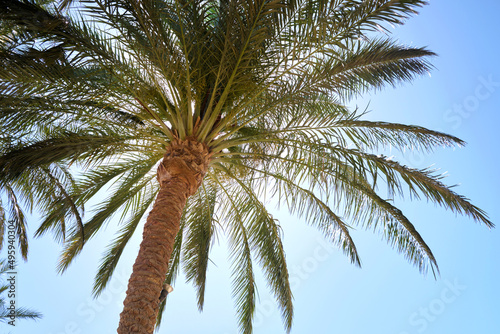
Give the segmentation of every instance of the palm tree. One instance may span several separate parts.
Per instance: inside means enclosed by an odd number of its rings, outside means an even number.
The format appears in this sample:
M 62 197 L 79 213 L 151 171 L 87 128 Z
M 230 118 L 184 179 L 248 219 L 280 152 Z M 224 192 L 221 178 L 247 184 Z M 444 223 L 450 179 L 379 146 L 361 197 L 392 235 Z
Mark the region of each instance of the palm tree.
M 485 213 L 444 184 L 434 170 L 409 168 L 378 153 L 385 147 L 429 151 L 438 146 L 464 145 L 457 137 L 416 126 L 363 120 L 363 112 L 345 107 L 350 99 L 370 90 L 407 81 L 432 69 L 427 59 L 435 54 L 426 49 L 400 45 L 389 38 L 386 26 L 401 23 L 426 2 L 417 0 L 316 0 L 271 1 L 221 0 L 99 0 L 77 3 L 63 1 L 57 9 L 51 1 L 23 0 L 0 0 L 2 25 L 0 83 L 1 137 L 0 175 L 2 190 L 19 196 L 45 213 L 36 236 L 52 231 L 64 245 L 58 269 L 64 271 L 84 247 L 115 214 L 121 212 L 121 226 L 101 262 L 95 279 L 94 294 L 98 295 L 106 287 L 126 245 L 145 216 L 143 238 L 130 280 L 117 333 L 152 333 L 166 305 L 158 300 L 164 283 L 173 284 L 181 267 L 197 290 L 199 309 L 203 309 L 208 257 L 213 239 L 222 234 L 227 237 L 232 264 L 233 290 L 241 333 L 251 333 L 256 296 L 254 274 L 255 261 L 260 265 L 281 309 L 285 328 L 290 331 L 293 316 L 292 299 L 279 223 L 268 211 L 262 198 L 272 196 L 290 211 L 318 228 L 357 265 L 361 262 L 350 234 L 351 224 L 382 233 L 387 242 L 423 271 L 439 272 L 431 250 L 404 214 L 390 202 L 404 193 L 426 199 L 492 227 Z M 110 187 L 91 217 L 82 222 L 84 205 Z
M 43 316 L 40 313 L 24 307 L 16 307 L 14 313 L 9 309 L 9 305 L 6 305 L 6 298 L 5 293 L 9 294 L 10 284 L 3 279 L 0 285 L 0 323 L 7 323 L 12 322 L 11 325 L 15 325 L 18 319 L 29 319 L 34 320 L 39 319 Z M 9 272 L 9 266 L 8 261 L 4 260 L 0 260 L 0 277 L 1 277 Z

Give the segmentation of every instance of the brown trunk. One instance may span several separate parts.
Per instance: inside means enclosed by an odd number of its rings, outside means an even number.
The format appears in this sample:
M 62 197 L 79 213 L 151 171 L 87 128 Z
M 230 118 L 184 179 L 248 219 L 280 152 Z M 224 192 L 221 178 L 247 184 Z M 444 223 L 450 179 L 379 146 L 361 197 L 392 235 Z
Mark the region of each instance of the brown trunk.
M 154 330 L 158 309 L 159 298 L 168 267 L 168 263 L 172 252 L 175 237 L 179 229 L 182 212 L 188 197 L 194 194 L 200 185 L 207 170 L 211 155 L 206 145 L 197 142 L 193 139 L 188 139 L 184 141 L 175 141 L 168 147 L 163 160 L 158 167 L 158 180 L 160 184 L 160 189 L 155 202 L 144 227 L 143 238 L 130 278 L 118 329 L 118 334 L 152 334 Z

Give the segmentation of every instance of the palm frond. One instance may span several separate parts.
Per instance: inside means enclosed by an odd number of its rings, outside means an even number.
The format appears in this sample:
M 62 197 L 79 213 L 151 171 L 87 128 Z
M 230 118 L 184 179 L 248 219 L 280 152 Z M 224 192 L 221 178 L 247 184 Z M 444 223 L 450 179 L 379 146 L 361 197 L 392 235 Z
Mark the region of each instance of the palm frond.
M 363 93 L 370 88 L 381 88 L 385 83 L 394 86 L 398 83 L 411 80 L 415 77 L 429 72 L 432 67 L 427 58 L 436 54 L 423 48 L 414 48 L 398 45 L 390 40 L 374 40 L 368 42 L 360 41 L 352 45 L 348 45 L 348 49 L 338 51 L 332 50 L 332 56 L 324 60 L 320 60 L 315 64 L 312 77 L 314 81 L 319 81 L 317 87 L 326 94 L 334 92 L 340 97 L 345 97 L 349 98 Z
M 84 230 L 85 240 L 81 240 L 81 234 L 74 233 L 67 241 L 59 261 L 58 268 L 59 272 L 64 272 L 77 255 L 81 252 L 84 243 L 95 235 L 111 218 L 118 210 L 123 209 L 122 216 L 127 213 L 127 209 L 130 209 L 130 204 L 137 200 L 136 196 L 140 196 L 144 187 L 149 185 L 152 179 L 156 178 L 156 174 L 149 173 L 153 165 L 146 163 L 141 170 L 135 170 L 122 180 L 117 188 L 118 190 L 113 196 L 96 208 L 97 213 L 84 224 Z
M 245 218 L 250 237 L 249 241 L 252 248 L 257 254 L 257 256 L 266 276 L 268 283 L 280 306 L 286 330 L 290 332 L 293 316 L 292 293 L 291 294 L 288 271 L 285 260 L 285 256 L 281 239 L 280 227 L 268 212 L 263 204 L 256 196 L 251 186 L 247 185 L 221 164 L 216 164 L 214 168 L 220 169 L 233 179 L 236 184 L 242 189 L 236 199 L 246 210 L 242 211 L 241 215 Z
M 136 200 L 139 205 L 133 208 L 134 212 L 129 219 L 118 232 L 118 235 L 109 246 L 102 258 L 94 281 L 93 294 L 96 298 L 105 289 L 107 284 L 110 280 L 123 251 L 128 242 L 134 233 L 139 223 L 143 218 L 153 202 L 157 194 L 157 190 L 145 189 L 144 192 L 143 198 Z
M 440 181 L 444 176 L 436 175 L 432 170 L 426 169 L 415 169 L 402 165 L 397 162 L 382 156 L 364 153 L 354 150 L 350 150 L 339 148 L 335 148 L 343 154 L 348 154 L 357 159 L 362 159 L 375 178 L 377 174 L 384 176 L 387 184 L 391 193 L 398 192 L 402 194 L 404 193 L 399 181 L 399 179 L 406 184 L 411 195 L 418 198 L 419 194 L 423 194 L 426 198 L 454 212 L 469 216 L 476 221 L 482 223 L 491 228 L 495 226 L 488 218 L 484 211 L 472 204 L 467 198 L 452 191 L 451 187 L 444 184 Z
M 183 253 L 184 269 L 187 281 L 192 281 L 197 290 L 198 302 L 199 311 L 203 310 L 206 281 L 206 277 L 209 260 L 209 255 L 215 227 L 213 222 L 217 195 L 217 190 L 210 183 L 206 182 L 201 187 L 197 196 L 193 197 L 190 205 L 184 216 L 188 219 L 185 223 L 186 227 L 186 232 Z
M 225 208 L 221 208 L 222 213 L 225 217 L 230 218 L 232 223 L 227 226 L 230 256 L 232 263 L 232 275 L 233 281 L 232 285 L 233 295 L 236 305 L 240 332 L 247 334 L 252 333 L 252 323 L 255 310 L 255 305 L 256 291 L 249 236 L 249 232 L 245 225 L 245 217 L 241 214 L 248 210 L 248 203 L 242 203 L 237 200 L 237 193 L 232 189 L 226 188 L 214 174 L 212 178 L 220 187 L 222 200 L 229 205 Z
M 379 149 L 382 145 L 386 147 L 390 146 L 402 150 L 406 149 L 417 150 L 432 151 L 434 147 L 440 146 L 442 147 L 465 146 L 465 142 L 454 136 L 425 128 L 419 126 L 377 121 L 371 121 L 355 119 L 347 119 L 339 121 L 337 125 L 342 132 L 338 134 L 339 139 L 343 137 L 342 134 L 351 140 L 350 143 L 354 143 L 357 147 L 362 147 L 366 149 Z
M 17 319 L 25 319 L 36 320 L 42 318 L 42 314 L 38 312 L 28 308 L 22 307 L 20 307 L 16 309 L 14 316 Z M 12 314 L 10 314 L 10 310 L 2 309 L 0 309 L 0 322 L 8 322 L 11 318 Z
M 31 166 L 48 166 L 52 163 L 63 161 L 70 163 L 80 160 L 87 166 L 98 161 L 102 161 L 114 156 L 125 146 L 130 147 L 131 152 L 137 144 L 125 142 L 128 140 L 133 140 L 133 137 L 113 135 L 108 135 L 104 133 L 85 133 L 64 132 L 57 134 L 53 133 L 50 138 L 19 143 L 0 156 L 0 172 L 3 179 L 14 179 Z
M 9 219 L 9 224 L 13 224 L 16 237 L 18 241 L 18 245 L 20 249 L 22 258 L 26 261 L 28 254 L 28 242 L 27 227 L 27 223 L 25 215 L 14 190 L 9 183 L 2 182 L 1 187 L 6 193 L 8 197 L 8 205 L 10 206 Z

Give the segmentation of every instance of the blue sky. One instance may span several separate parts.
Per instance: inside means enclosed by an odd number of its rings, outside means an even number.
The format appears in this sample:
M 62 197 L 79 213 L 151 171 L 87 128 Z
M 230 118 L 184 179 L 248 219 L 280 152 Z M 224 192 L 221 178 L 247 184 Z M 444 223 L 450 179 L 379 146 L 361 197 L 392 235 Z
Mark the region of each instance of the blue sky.
M 384 243 L 380 236 L 357 230 L 354 235 L 364 266 L 360 269 L 352 266 L 339 250 L 330 247 L 319 234 L 299 220 L 281 211 L 273 211 L 284 227 L 284 240 L 295 299 L 295 318 L 292 333 L 392 334 L 439 333 L 494 333 L 500 329 L 500 290 L 498 286 L 500 243 L 499 229 L 489 230 L 471 220 L 422 201 L 410 202 L 408 198 L 396 202 L 415 225 L 432 249 L 440 265 L 441 275 L 436 281 L 431 275 L 423 276 L 400 255 Z M 372 93 L 355 102 L 363 109 L 369 101 L 370 119 L 416 124 L 456 135 L 468 143 L 467 147 L 454 149 L 439 149 L 427 155 L 393 152 L 395 159 L 412 166 L 421 168 L 431 165 L 449 173 L 446 184 L 459 184 L 456 190 L 488 212 L 492 221 L 499 224 L 498 191 L 500 184 L 498 173 L 500 133 L 499 129 L 500 83 L 499 46 L 498 39 L 500 2 L 492 0 L 470 3 L 443 0 L 433 1 L 404 26 L 394 29 L 394 36 L 405 44 L 428 47 L 440 56 L 432 60 L 436 68 L 432 73 L 404 86 Z M 109 287 L 102 296 L 94 300 L 90 297 L 93 279 L 100 257 L 114 230 L 110 228 L 90 244 L 64 275 L 55 275 L 55 269 L 60 247 L 49 237 L 31 241 L 29 263 L 19 265 L 18 304 L 29 306 L 42 312 L 45 318 L 37 322 L 25 321 L 10 329 L 12 333 L 69 334 L 86 333 L 114 333 L 116 329 L 127 282 L 140 240 L 138 235 L 128 247 Z M 169 299 L 164 325 L 158 333 L 174 333 L 237 334 L 237 327 L 230 292 L 230 278 L 225 245 L 221 242 L 214 250 L 211 258 L 215 264 L 209 270 L 205 312 L 198 313 L 193 289 L 179 278 Z M 265 284 L 261 281 L 254 334 L 284 333 L 279 314 Z M 31 234 L 37 224 L 33 221 Z

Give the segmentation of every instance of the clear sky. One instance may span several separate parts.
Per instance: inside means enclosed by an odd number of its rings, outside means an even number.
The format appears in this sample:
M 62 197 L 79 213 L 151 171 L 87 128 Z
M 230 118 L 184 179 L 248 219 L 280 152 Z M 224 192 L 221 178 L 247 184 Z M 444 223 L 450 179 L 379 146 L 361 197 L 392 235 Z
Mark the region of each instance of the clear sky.
M 500 292 L 498 281 L 500 274 L 500 229 L 489 230 L 465 217 L 459 216 L 424 201 L 411 203 L 408 199 L 397 202 L 431 247 L 440 265 L 441 277 L 423 276 L 400 255 L 384 243 L 379 236 L 361 231 L 353 233 L 364 265 L 361 269 L 352 266 L 340 251 L 329 246 L 316 231 L 284 212 L 274 211 L 284 227 L 284 238 L 295 301 L 295 317 L 292 333 L 386 334 L 445 333 L 498 333 L 500 329 Z M 493 0 L 470 2 L 442 0 L 432 2 L 402 27 L 394 28 L 394 35 L 404 44 L 428 47 L 440 55 L 432 60 L 437 69 L 405 86 L 373 93 L 356 103 L 363 108 L 369 101 L 370 119 L 417 124 L 456 135 L 469 144 L 463 149 L 440 149 L 427 156 L 394 152 L 395 158 L 410 166 L 422 168 L 433 164 L 444 172 L 449 171 L 446 184 L 459 184 L 456 190 L 487 211 L 493 223 L 500 224 L 499 196 L 500 180 L 498 173 L 500 133 L 500 105 L 499 22 L 500 2 Z M 115 333 L 127 282 L 140 240 L 138 235 L 128 247 L 108 289 L 96 300 L 91 299 L 92 282 L 101 256 L 114 230 L 110 228 L 89 244 L 80 256 L 64 275 L 56 275 L 55 268 L 60 248 L 49 236 L 31 241 L 29 263 L 19 265 L 18 305 L 29 306 L 45 314 L 42 320 L 21 322 L 14 328 L 6 328 L 13 333 L 61 334 L 94 333 Z M 198 313 L 193 288 L 179 278 L 169 299 L 163 325 L 158 333 L 207 334 L 238 334 L 235 318 L 225 244 L 221 242 L 213 251 L 211 258 L 214 263 L 209 269 L 205 312 Z M 284 333 L 279 314 L 265 284 L 261 279 L 254 334 Z M 36 229 L 37 221 L 32 221 L 30 234 Z

